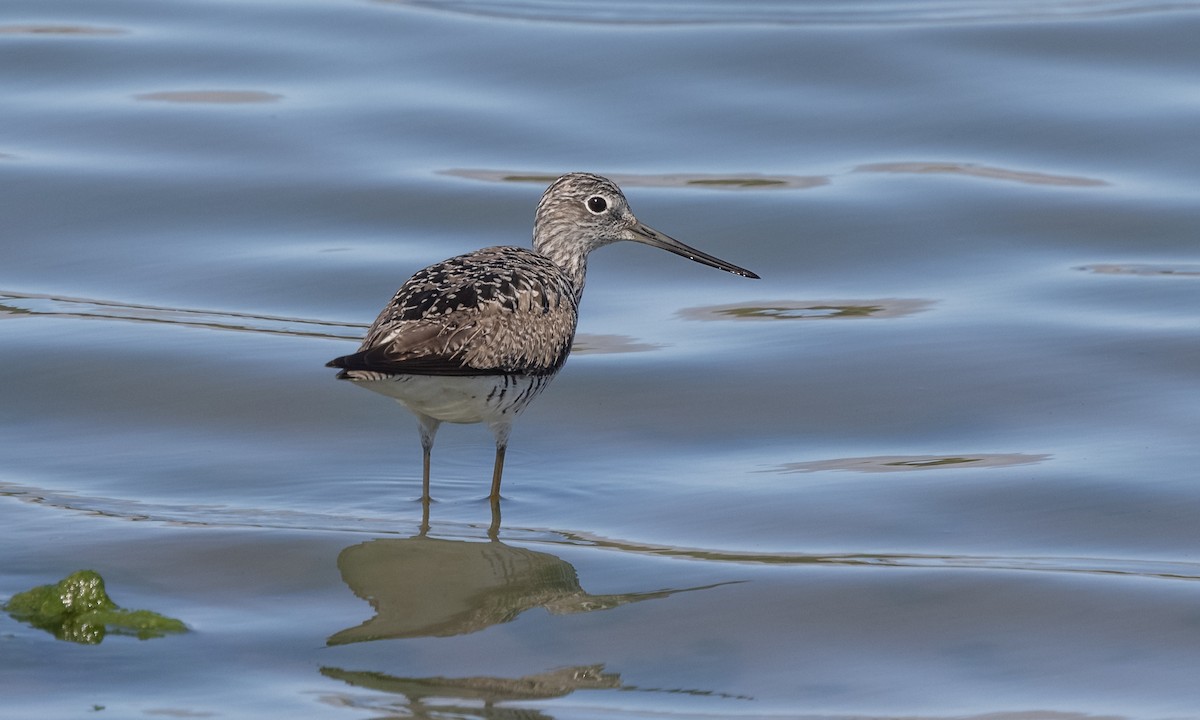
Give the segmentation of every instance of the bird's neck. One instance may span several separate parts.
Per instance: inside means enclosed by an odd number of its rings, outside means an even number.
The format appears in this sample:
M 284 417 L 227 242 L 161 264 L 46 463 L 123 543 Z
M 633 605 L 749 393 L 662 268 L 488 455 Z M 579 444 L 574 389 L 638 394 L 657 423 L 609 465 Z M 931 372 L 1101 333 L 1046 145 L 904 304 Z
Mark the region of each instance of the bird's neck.
M 578 243 L 557 241 L 553 235 L 535 235 L 534 242 L 534 247 L 537 252 L 548 258 L 560 268 L 571 282 L 574 290 L 576 302 L 580 301 L 585 283 L 587 264 L 587 251 L 582 251 Z

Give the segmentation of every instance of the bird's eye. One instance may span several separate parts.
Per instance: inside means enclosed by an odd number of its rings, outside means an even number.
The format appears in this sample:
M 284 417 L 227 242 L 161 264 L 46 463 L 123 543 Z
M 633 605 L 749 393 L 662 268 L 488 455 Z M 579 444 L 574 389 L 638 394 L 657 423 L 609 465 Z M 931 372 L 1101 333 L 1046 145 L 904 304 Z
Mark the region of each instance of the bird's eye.
M 590 212 L 597 214 L 602 213 L 608 209 L 608 202 L 604 197 L 597 195 L 589 197 L 586 204 Z

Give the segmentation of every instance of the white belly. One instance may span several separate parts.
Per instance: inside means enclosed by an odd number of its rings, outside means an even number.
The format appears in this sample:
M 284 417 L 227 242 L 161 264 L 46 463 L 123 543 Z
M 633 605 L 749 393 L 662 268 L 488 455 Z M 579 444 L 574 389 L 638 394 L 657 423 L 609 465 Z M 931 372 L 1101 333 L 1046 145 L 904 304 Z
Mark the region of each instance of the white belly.
M 376 373 L 371 379 L 354 377 L 353 371 L 350 378 L 355 384 L 395 399 L 415 413 L 451 423 L 492 423 L 502 420 L 510 421 L 525 408 L 549 383 L 552 376 L 440 376 L 408 375 L 380 376 Z

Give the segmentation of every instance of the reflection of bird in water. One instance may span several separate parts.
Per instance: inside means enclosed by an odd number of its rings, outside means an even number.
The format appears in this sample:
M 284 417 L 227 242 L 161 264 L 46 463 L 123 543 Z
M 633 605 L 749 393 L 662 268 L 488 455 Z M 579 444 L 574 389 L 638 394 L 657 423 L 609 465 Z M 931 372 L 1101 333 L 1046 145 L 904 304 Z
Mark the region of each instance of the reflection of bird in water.
M 592 174 L 576 173 L 560 176 L 544 193 L 536 209 L 532 250 L 512 246 L 490 247 L 445 260 L 415 273 L 375 319 L 357 353 L 333 359 L 328 366 L 342 368 L 338 376 L 396 399 L 418 416 L 423 452 L 423 498 L 429 499 L 430 453 L 440 423 L 487 423 L 494 435 L 496 447 L 491 494 L 492 501 L 498 500 L 506 447 L 512 423 L 558 372 L 569 354 L 576 327 L 578 306 L 584 288 L 587 256 L 593 250 L 620 240 L 647 244 L 744 277 L 758 278 L 754 273 L 698 251 L 637 221 L 620 189 L 609 180 Z
M 399 677 L 371 671 L 350 671 L 333 667 L 321 667 L 321 674 L 354 686 L 405 697 L 399 708 L 377 701 L 360 709 L 400 711 L 387 713 L 387 717 L 436 718 L 476 718 L 480 720 L 553 720 L 550 716 L 532 708 L 518 708 L 508 705 L 515 702 L 544 700 L 563 697 L 580 690 L 611 690 L 636 689 L 622 684 L 619 674 L 605 671 L 603 665 L 561 667 L 551 671 L 515 678 L 486 676 L 478 677 Z
M 597 595 L 584 591 L 573 566 L 555 555 L 497 542 L 467 542 L 421 536 L 405 539 L 377 539 L 348 547 L 339 554 L 337 564 L 343 580 L 356 595 L 370 602 L 376 615 L 359 626 L 339 631 L 326 640 L 332 646 L 372 640 L 420 637 L 442 637 L 472 633 L 513 620 L 528 609 L 543 608 L 556 616 L 605 610 L 646 600 L 666 598 L 674 594 L 717 587 L 727 582 L 695 587 Z
M 325 666 L 320 669 L 322 675 L 356 687 L 404 697 L 396 703 L 373 695 L 335 695 L 329 698 L 340 706 L 372 711 L 378 716 L 411 718 L 418 720 L 457 718 L 480 720 L 553 720 L 536 707 L 520 703 L 565 697 L 579 690 L 613 690 L 621 692 L 643 692 L 750 701 L 754 697 L 696 688 L 646 688 L 624 683 L 619 673 L 606 671 L 605 664 L 562 667 L 550 671 L 514 678 L 499 676 L 445 677 L 402 677 L 374 671 L 354 670 Z

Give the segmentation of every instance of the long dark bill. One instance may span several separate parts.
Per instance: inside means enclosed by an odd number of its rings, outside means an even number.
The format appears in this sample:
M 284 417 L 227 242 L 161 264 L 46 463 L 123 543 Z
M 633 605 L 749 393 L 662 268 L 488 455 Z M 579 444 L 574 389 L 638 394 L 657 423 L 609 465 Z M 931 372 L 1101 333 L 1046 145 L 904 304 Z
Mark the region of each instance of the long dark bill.
M 759 276 L 755 273 L 717 258 L 687 245 L 647 226 L 640 223 L 631 229 L 632 236 L 630 240 L 668 251 L 702 264 L 748 278 L 759 279 Z

